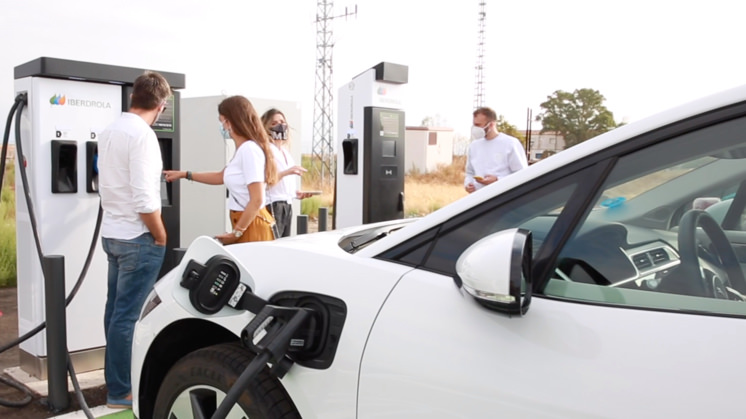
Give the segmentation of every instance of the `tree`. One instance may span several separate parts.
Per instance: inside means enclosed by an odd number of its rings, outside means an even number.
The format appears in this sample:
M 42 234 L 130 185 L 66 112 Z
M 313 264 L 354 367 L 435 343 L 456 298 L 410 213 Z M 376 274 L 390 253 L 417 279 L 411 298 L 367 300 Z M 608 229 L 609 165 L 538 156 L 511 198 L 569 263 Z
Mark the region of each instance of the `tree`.
M 503 115 L 498 115 L 496 122 L 496 127 L 497 131 L 501 132 L 519 139 L 524 146 L 524 150 L 526 148 L 526 144 L 525 135 L 519 131 L 517 127 L 507 122 Z
M 573 146 L 617 127 L 612 114 L 603 104 L 605 99 L 598 90 L 586 89 L 577 89 L 571 93 L 558 90 L 552 96 L 548 96 L 548 100 L 540 105 L 544 111 L 535 118 L 542 123 L 541 133 L 550 132 L 560 133 L 564 138 L 567 147 Z

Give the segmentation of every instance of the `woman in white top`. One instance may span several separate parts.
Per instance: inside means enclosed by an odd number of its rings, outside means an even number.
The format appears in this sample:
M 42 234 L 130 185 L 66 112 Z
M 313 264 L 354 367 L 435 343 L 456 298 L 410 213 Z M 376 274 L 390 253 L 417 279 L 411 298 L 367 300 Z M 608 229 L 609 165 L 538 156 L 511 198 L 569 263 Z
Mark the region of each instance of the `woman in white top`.
M 233 231 L 214 236 L 222 243 L 226 244 L 273 239 L 272 228 L 274 220 L 265 207 L 265 190 L 267 186 L 275 184 L 277 180 L 277 170 L 268 136 L 255 109 L 249 100 L 242 96 L 232 96 L 223 100 L 218 107 L 220 130 L 224 138 L 231 138 L 235 143 L 236 151 L 234 156 L 225 168 L 218 172 L 164 171 L 167 182 L 184 178 L 189 180 L 212 185 L 224 184 L 230 193 L 229 208 Z
M 303 175 L 307 170 L 296 164 L 289 150 L 289 128 L 284 114 L 276 108 L 271 108 L 262 115 L 261 120 L 273 144 L 272 149 L 277 167 L 278 177 L 278 182 L 269 188 L 267 192 L 267 208 L 276 220 L 278 237 L 286 237 L 290 235 L 292 223 L 292 199 L 303 199 L 312 195 L 297 190 L 297 180 L 295 176 Z

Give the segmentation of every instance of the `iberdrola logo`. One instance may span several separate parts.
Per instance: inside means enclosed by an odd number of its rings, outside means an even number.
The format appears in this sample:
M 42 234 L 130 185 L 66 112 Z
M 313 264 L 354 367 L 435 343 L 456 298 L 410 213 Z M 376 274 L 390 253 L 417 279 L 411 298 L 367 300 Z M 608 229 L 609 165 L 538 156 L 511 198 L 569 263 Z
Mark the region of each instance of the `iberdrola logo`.
M 50 104 L 55 105 L 64 105 L 66 102 L 66 97 L 63 95 L 54 95 L 49 99 Z

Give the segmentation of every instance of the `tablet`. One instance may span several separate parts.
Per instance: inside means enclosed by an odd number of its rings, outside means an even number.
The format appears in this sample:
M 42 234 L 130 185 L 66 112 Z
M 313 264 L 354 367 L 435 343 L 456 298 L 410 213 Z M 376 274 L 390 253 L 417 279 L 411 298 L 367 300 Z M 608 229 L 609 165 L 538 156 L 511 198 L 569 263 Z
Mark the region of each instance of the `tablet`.
M 318 190 L 315 190 L 311 191 L 298 191 L 298 193 L 312 195 L 318 195 L 322 194 L 322 191 Z

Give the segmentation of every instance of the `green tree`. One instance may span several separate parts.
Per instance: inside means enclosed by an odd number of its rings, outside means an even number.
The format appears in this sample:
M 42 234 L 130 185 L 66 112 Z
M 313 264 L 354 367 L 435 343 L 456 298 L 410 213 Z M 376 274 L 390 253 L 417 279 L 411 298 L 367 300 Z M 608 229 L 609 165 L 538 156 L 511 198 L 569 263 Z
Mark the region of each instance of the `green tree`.
M 563 135 L 567 147 L 573 146 L 617 127 L 612 114 L 603 104 L 605 98 L 598 90 L 586 89 L 577 89 L 571 93 L 558 90 L 552 96 L 548 96 L 548 100 L 540 105 L 543 110 L 535 119 L 543 124 L 541 133 L 550 132 L 557 132 Z
M 519 139 L 523 144 L 525 149 L 526 147 L 525 135 L 519 131 L 517 127 L 511 124 L 507 121 L 503 115 L 498 115 L 496 122 L 496 127 L 497 131 L 501 132 Z

